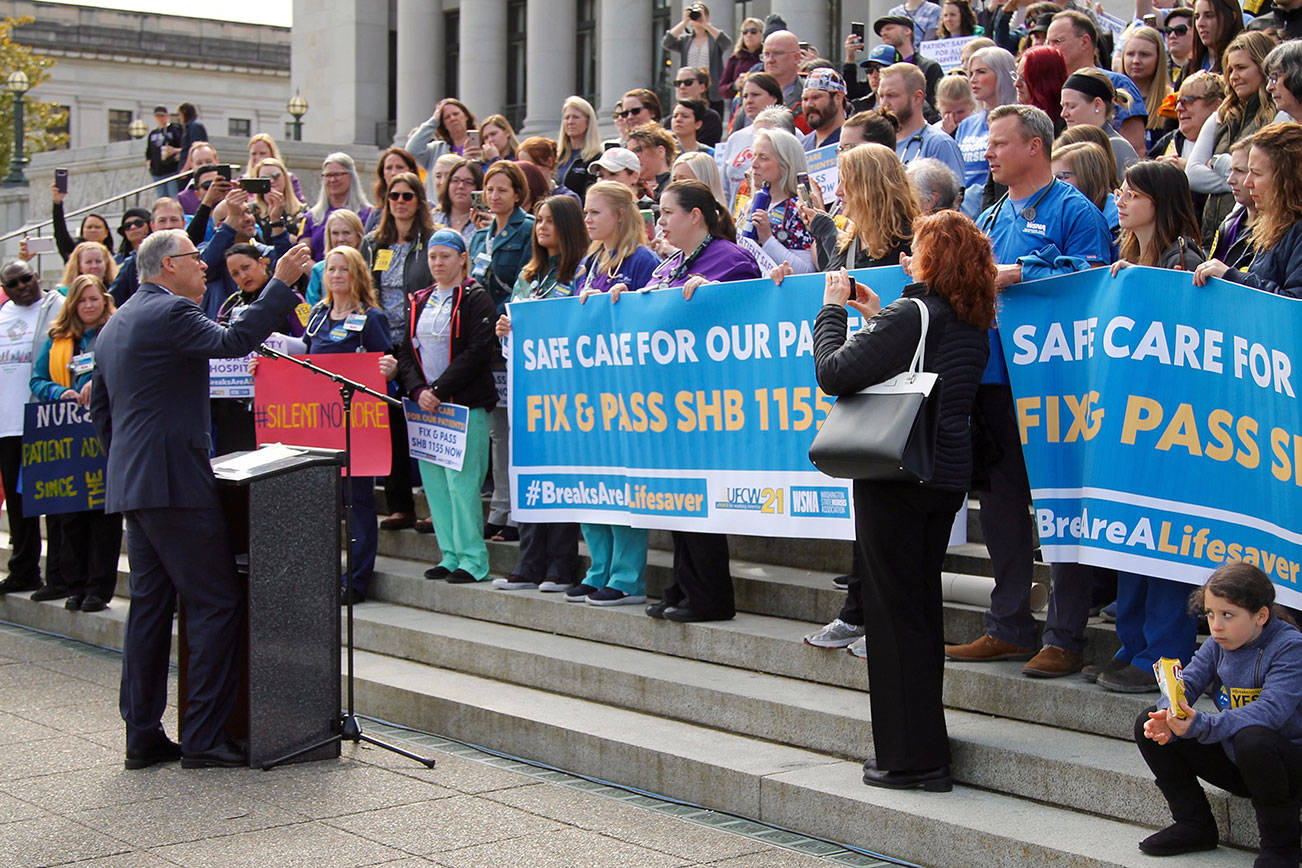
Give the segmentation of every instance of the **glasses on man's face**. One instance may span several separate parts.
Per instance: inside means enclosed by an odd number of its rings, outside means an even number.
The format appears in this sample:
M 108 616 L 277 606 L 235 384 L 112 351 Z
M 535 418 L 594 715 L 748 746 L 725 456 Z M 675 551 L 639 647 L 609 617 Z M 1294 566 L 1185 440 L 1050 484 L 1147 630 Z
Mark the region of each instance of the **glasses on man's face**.
M 0 283 L 5 290 L 11 290 L 28 283 L 35 279 L 35 273 L 30 271 L 2 281 L 4 282 Z
M 393 191 L 388 194 L 389 201 L 394 202 L 402 201 L 403 202 L 410 202 L 416 199 L 416 194 L 409 191 Z
M 127 231 L 129 231 L 140 228 L 146 225 L 145 221 L 138 219 L 134 219 L 125 222 L 122 224 L 122 228 Z
M 762 61 L 779 58 L 793 53 L 789 51 L 764 51 L 760 56 Z
M 1166 36 L 1170 36 L 1183 37 L 1188 33 L 1190 28 L 1188 24 L 1180 24 L 1176 25 L 1173 25 L 1164 29 L 1163 32 Z
M 174 254 L 165 256 L 166 259 L 183 259 L 189 257 L 194 257 L 197 261 L 200 255 L 200 251 L 195 250 L 184 253 Z

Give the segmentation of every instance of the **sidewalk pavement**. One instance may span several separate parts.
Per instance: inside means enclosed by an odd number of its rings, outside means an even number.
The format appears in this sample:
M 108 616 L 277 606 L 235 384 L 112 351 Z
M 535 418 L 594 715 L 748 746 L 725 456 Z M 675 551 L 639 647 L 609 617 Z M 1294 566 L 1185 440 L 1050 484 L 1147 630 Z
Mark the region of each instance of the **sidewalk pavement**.
M 271 770 L 183 770 L 176 762 L 136 772 L 123 770 L 123 725 L 118 713 L 119 654 L 10 625 L 0 628 L 0 866 L 70 865 L 100 868 L 173 866 L 393 866 L 439 865 L 454 868 L 511 865 L 533 868 L 597 866 L 760 868 L 886 864 L 839 848 L 708 811 L 672 805 L 554 772 L 543 772 L 438 738 L 363 721 L 365 732 L 438 759 L 434 770 L 370 745 L 344 744 L 342 759 Z M 175 738 L 175 674 L 165 729 Z M 820 858 L 805 853 L 834 854 L 840 858 Z

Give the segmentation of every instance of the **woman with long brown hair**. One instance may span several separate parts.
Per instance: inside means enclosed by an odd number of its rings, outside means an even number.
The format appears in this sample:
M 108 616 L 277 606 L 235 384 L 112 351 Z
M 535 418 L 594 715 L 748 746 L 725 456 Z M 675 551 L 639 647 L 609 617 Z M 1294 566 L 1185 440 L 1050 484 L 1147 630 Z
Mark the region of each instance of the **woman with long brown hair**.
M 89 406 L 95 339 L 104 324 L 115 311 L 115 305 L 100 277 L 92 274 L 81 274 L 72 280 L 63 307 L 50 328 L 49 335 L 32 368 L 30 387 L 33 396 L 41 402 L 74 401 L 84 407 Z M 35 599 L 49 600 L 67 597 L 65 608 L 72 611 L 96 612 L 106 608 L 114 593 L 122 534 L 122 514 L 95 509 L 47 516 L 47 524 L 57 522 L 61 531 L 59 550 L 49 552 L 50 558 L 57 560 L 65 584 L 41 589 Z
M 950 755 L 942 698 L 944 639 L 940 578 L 950 529 L 972 480 L 970 415 L 989 351 L 986 330 L 995 320 L 996 268 L 988 239 L 970 219 L 952 210 L 918 219 L 913 228 L 914 257 L 905 267 L 917 282 L 905 288 L 902 298 L 883 309 L 871 287 L 853 281 L 844 269 L 827 273 L 823 304 L 815 323 L 815 370 L 820 387 L 829 395 L 849 395 L 906 371 L 922 334 L 921 302 L 929 317 L 921 367 L 943 378 L 934 473 L 919 482 L 854 480 L 853 488 L 857 541 L 867 566 L 861 589 L 873 622 L 866 627 L 875 759 L 864 764 L 864 783 L 895 789 L 951 790 Z M 847 304 L 870 324 L 847 339 Z
M 1119 240 L 1120 258 L 1111 266 L 1114 277 L 1122 268 L 1135 265 L 1191 271 L 1207 259 L 1199 244 L 1200 232 L 1185 174 L 1172 165 L 1155 161 L 1143 161 L 1130 167 L 1116 196 L 1121 234 Z

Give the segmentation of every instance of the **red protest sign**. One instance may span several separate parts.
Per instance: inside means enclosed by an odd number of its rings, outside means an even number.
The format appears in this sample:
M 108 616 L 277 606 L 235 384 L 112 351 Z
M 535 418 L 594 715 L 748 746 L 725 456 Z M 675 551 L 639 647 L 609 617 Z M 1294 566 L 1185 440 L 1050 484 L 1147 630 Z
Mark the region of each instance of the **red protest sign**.
M 345 443 L 343 408 L 337 384 L 320 375 L 281 359 L 266 358 L 259 360 L 255 376 L 254 410 L 257 445 L 273 443 L 343 450 Z M 359 476 L 385 476 L 390 472 L 391 458 L 388 408 L 386 404 L 373 397 L 358 392 L 352 399 L 352 473 Z M 385 392 L 386 384 L 378 368 L 379 353 L 308 354 L 303 359 L 381 392 Z

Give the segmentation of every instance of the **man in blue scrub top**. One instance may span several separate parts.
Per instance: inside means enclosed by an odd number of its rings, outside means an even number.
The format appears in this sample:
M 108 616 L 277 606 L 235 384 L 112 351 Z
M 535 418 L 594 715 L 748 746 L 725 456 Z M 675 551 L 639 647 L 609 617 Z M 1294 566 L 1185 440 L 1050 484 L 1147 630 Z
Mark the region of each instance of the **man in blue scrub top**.
M 962 154 L 953 138 L 927 123 L 923 113 L 926 90 L 926 79 L 921 71 L 911 63 L 900 62 L 887 67 L 881 72 L 878 89 L 878 107 L 890 110 L 899 122 L 896 151 L 903 164 L 922 157 L 932 157 L 940 160 L 955 171 L 960 179 L 965 175 L 965 169 Z
M 1071 185 L 1055 179 L 1051 169 L 1052 122 L 1042 110 L 1026 105 L 1005 105 L 990 111 L 987 158 L 993 180 L 1008 187 L 1008 194 L 982 213 L 976 222 L 991 238 L 1001 289 L 1015 283 L 1110 263 L 1110 236 L 1101 212 Z M 991 358 L 976 400 L 975 414 L 981 417 L 1000 458 L 988 467 L 989 489 L 978 493 L 981 524 L 994 569 L 996 583 L 985 618 L 986 634 L 969 644 L 945 647 L 950 659 L 981 661 L 1031 658 L 1035 651 L 1037 625 L 1031 614 L 1029 598 L 1035 542 L 1033 528 L 1027 514 L 1031 496 L 1010 389 L 997 329 L 991 331 Z M 1054 583 L 1044 636 L 1045 647 L 1023 670 L 1028 674 L 1042 676 L 1066 675 L 1081 668 L 1090 592 L 1090 568 L 1072 564 L 1053 565 Z

